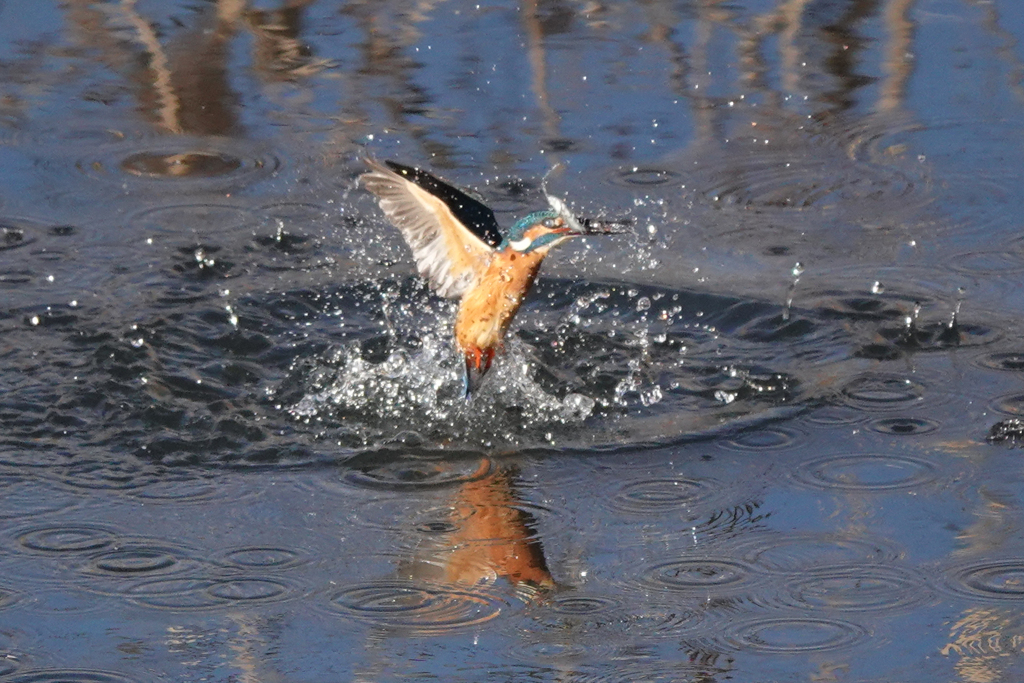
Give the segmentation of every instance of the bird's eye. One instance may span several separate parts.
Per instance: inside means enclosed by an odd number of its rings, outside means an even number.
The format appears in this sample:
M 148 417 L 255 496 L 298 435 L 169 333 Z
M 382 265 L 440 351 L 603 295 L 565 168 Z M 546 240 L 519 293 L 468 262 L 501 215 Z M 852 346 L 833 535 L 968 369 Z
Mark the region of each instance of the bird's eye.
M 555 228 L 557 224 L 557 220 L 553 218 L 547 218 L 542 221 L 542 225 L 546 228 Z

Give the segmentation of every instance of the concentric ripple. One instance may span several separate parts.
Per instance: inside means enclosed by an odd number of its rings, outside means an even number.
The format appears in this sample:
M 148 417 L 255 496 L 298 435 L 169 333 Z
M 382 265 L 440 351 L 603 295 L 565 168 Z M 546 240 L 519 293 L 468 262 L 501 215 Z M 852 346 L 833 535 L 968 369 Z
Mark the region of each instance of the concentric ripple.
M 547 601 L 546 606 L 553 614 L 557 614 L 576 617 L 592 617 L 619 609 L 619 603 L 608 596 L 572 593 L 558 595 Z
M 1003 414 L 1018 417 L 1024 416 L 1024 393 L 1014 393 L 998 397 L 992 400 L 991 405 L 993 409 Z
M 913 380 L 902 376 L 879 373 L 865 373 L 847 383 L 842 392 L 847 404 L 863 411 L 877 411 L 902 410 L 915 406 L 923 400 L 925 388 Z
M 34 243 L 45 229 L 45 226 L 37 222 L 21 218 L 9 217 L 0 217 L 0 252 L 26 247 Z
M 333 611 L 377 627 L 435 635 L 476 627 L 498 616 L 507 604 L 484 590 L 464 591 L 400 581 L 381 581 L 351 586 L 336 593 L 330 598 L 329 606 Z
M 653 186 L 664 185 L 679 181 L 681 175 L 673 170 L 648 167 L 633 167 L 622 170 L 612 180 L 620 184 L 636 186 Z
M 135 541 L 123 541 L 108 549 L 101 549 L 97 552 L 88 554 L 79 569 L 83 574 L 105 579 L 129 579 L 141 576 L 158 576 L 183 573 L 195 567 L 198 563 L 192 556 L 192 552 L 181 546 L 139 540 Z
M 1024 351 L 1012 351 L 1004 352 L 986 353 L 978 358 L 977 362 L 981 367 L 1009 372 L 1024 372 Z
M 938 429 L 940 425 L 937 421 L 923 418 L 899 417 L 875 419 L 868 423 L 868 428 L 879 433 L 897 435 L 917 435 L 927 433 Z
M 25 530 L 18 533 L 17 542 L 27 550 L 49 553 L 73 553 L 95 551 L 108 547 L 116 541 L 118 534 L 112 529 L 98 526 L 70 524 L 66 525 L 41 527 Z
M 935 466 L 924 460 L 887 454 L 853 454 L 828 456 L 802 463 L 798 466 L 794 474 L 795 479 L 807 485 L 828 490 L 871 491 L 882 491 L 919 486 L 929 483 L 937 477 Z
M 663 479 L 643 479 L 631 481 L 623 485 L 611 500 L 611 504 L 615 509 L 634 514 L 662 514 L 673 510 L 687 509 L 693 506 L 702 505 L 720 489 L 721 485 L 714 481 L 679 478 L 665 478 Z
M 786 585 L 791 607 L 803 609 L 846 611 L 884 610 L 889 611 L 906 608 L 924 601 L 929 594 L 922 579 L 911 573 L 893 566 L 866 564 L 813 568 L 790 580 Z
M 68 509 L 77 503 L 76 498 L 58 487 L 38 479 L 9 474 L 0 476 L 0 520 L 14 520 Z
M 215 187 L 233 186 L 244 187 L 270 175 L 280 167 L 280 160 L 272 153 L 254 146 L 241 139 L 215 138 L 192 138 L 185 135 L 129 141 L 101 148 L 76 162 L 78 171 L 90 178 L 118 183 L 133 180 L 150 184 L 163 183 L 178 187 L 195 185 L 208 189 Z
M 367 455 L 350 461 L 338 479 L 327 480 L 322 483 L 330 487 L 339 484 L 361 488 L 395 491 L 425 490 L 455 486 L 484 478 L 493 471 L 493 462 L 487 458 L 444 458 L 432 456 L 401 455 L 396 457 Z
M 804 571 L 811 568 L 826 566 L 860 564 L 865 563 L 873 565 L 892 563 L 901 557 L 902 551 L 884 539 L 833 534 L 796 533 L 783 535 L 771 534 L 752 534 L 742 540 L 737 549 L 737 554 L 750 564 L 762 570 L 779 571 Z
M 1024 559 L 1010 558 L 1011 559 L 993 560 L 960 565 L 949 568 L 944 574 L 946 581 L 941 584 L 956 593 L 989 600 L 1018 602 L 1024 599 Z
M 291 569 L 307 563 L 308 559 L 303 552 L 283 547 L 265 546 L 247 546 L 223 551 L 221 555 L 221 562 L 224 566 L 247 570 L 259 569 L 278 570 Z
M 279 578 L 233 576 L 229 577 L 169 578 L 140 582 L 129 587 L 124 592 L 124 596 L 136 604 L 148 607 L 176 611 L 203 610 L 270 602 L 277 602 L 297 596 L 299 591 L 292 581 Z
M 223 231 L 245 226 L 257 227 L 262 221 L 252 210 L 226 204 L 196 203 L 191 204 L 167 205 L 145 209 L 132 217 L 132 223 L 145 233 L 161 233 L 169 235 L 180 235 L 183 227 L 187 227 L 190 232 L 201 233 L 205 230 L 216 230 Z
M 81 669 L 38 669 L 30 671 L 23 671 L 5 680 L 11 683 L 132 683 L 134 679 L 110 672 L 104 671 Z
M 703 595 L 712 590 L 716 595 L 721 595 L 723 591 L 734 592 L 741 589 L 746 590 L 763 577 L 751 566 L 738 561 L 723 559 L 684 559 L 660 563 L 641 571 L 640 581 L 647 587 L 668 591 L 695 593 Z
M 779 654 L 804 654 L 848 648 L 867 636 L 867 630 L 856 624 L 840 620 L 799 616 L 762 618 L 728 624 L 718 639 L 737 651 L 749 651 Z
M 773 450 L 793 447 L 794 443 L 804 435 L 792 428 L 765 428 L 745 431 L 732 438 L 725 441 L 724 446 L 739 450 L 760 451 Z

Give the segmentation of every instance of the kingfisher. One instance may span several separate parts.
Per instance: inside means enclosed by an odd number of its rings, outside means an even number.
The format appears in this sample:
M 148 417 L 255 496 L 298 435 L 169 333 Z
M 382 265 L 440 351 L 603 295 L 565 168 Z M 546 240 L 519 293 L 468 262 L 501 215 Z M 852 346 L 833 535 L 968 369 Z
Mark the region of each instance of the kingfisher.
M 455 344 L 465 360 L 464 393 L 467 398 L 478 388 L 498 352 L 503 351 L 503 339 L 536 278 L 542 262 L 553 247 L 576 236 L 618 234 L 629 221 L 577 219 L 559 198 L 546 194 L 550 209 L 535 211 L 517 221 L 505 236 L 501 232 L 493 211 L 483 203 L 425 171 L 390 161 L 365 160 L 370 170 L 359 177 L 364 187 L 375 195 L 385 216 L 399 229 L 411 249 L 419 273 L 439 296 L 459 300 L 454 327 Z

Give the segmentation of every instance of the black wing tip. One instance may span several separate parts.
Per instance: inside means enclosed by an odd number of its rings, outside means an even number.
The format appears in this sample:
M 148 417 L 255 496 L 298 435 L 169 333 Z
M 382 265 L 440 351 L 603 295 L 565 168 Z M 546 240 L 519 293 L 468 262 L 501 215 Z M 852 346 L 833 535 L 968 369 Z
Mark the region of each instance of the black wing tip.
M 395 172 L 401 175 L 406 176 L 413 177 L 426 172 L 418 168 L 400 164 L 392 160 L 384 160 L 383 165 Z
M 391 171 L 435 197 L 444 203 L 459 222 L 490 247 L 496 247 L 504 240 L 492 210 L 481 202 L 426 171 L 390 160 L 386 160 L 382 163 L 366 159 L 371 168 Z

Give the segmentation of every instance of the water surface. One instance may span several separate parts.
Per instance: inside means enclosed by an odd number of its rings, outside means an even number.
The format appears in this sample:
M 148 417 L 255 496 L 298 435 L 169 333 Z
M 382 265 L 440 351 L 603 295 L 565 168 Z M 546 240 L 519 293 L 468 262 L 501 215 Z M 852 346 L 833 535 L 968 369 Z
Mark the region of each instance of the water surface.
M 155 680 L 776 681 L 1014 681 L 1024 673 L 1021 438 L 1024 413 L 1019 185 L 1024 166 L 1022 11 L 1014 2 L 592 3 L 102 2 L 0 4 L 0 680 L 110 682 Z M 542 178 L 580 214 L 631 218 L 629 234 L 568 244 L 550 258 L 482 392 L 464 403 L 449 333 L 455 307 L 426 290 L 400 237 L 357 183 L 365 155 L 419 165 L 481 195 L 505 226 L 544 203 Z

